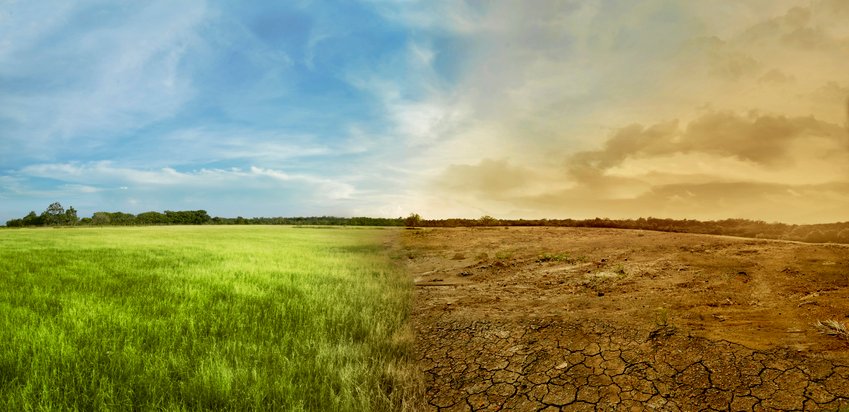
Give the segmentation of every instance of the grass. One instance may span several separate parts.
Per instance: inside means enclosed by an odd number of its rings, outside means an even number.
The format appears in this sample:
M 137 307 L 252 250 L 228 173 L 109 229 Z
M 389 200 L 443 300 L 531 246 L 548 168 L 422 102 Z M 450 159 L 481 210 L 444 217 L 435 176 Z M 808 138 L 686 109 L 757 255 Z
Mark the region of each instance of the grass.
M 393 232 L 373 229 L 338 229 L 316 230 L 279 227 L 217 227 L 80 228 L 0 230 L 0 410 L 339 410 L 344 411 L 409 409 L 414 378 L 408 357 L 412 336 L 405 326 L 411 294 L 410 282 L 381 246 Z
M 626 271 L 623 264 L 619 264 L 614 271 L 615 274 L 622 276 L 626 275 Z
M 555 262 L 564 262 L 568 264 L 575 264 L 581 262 L 585 262 L 588 258 L 585 256 L 572 257 L 568 252 L 556 253 L 545 252 L 540 254 L 537 258 L 536 263 Z
M 495 258 L 499 260 L 503 260 L 510 259 L 513 255 L 513 253 L 509 251 L 499 251 L 495 253 Z

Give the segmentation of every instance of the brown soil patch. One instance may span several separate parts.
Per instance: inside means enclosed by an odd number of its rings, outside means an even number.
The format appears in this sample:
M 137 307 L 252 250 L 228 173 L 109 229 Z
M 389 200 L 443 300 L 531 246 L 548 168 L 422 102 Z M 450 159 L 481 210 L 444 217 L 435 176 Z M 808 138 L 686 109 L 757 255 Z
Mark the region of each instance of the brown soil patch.
M 598 410 L 645 409 L 674 410 L 834 410 L 849 406 L 849 341 L 817 332 L 817 320 L 849 321 L 849 247 L 699 235 L 604 229 L 514 228 L 405 230 L 403 244 L 409 269 L 417 285 L 413 322 L 417 335 L 417 357 L 425 378 L 427 403 L 432 410 Z

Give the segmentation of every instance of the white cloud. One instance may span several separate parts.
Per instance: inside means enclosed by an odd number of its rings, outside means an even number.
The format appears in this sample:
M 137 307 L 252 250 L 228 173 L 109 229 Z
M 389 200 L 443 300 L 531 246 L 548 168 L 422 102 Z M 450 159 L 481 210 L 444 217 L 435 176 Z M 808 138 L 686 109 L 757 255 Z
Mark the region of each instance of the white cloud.
M 182 172 L 169 167 L 150 170 L 121 167 L 107 161 L 102 162 L 43 164 L 33 165 L 22 168 L 18 174 L 19 177 L 29 177 L 46 178 L 68 183 L 65 187 L 71 189 L 91 188 L 90 192 L 96 191 L 95 187 L 132 187 L 136 189 L 140 187 L 182 187 L 188 189 L 214 188 L 218 190 L 235 186 L 273 188 L 276 182 L 283 182 L 288 184 L 279 187 L 284 188 L 293 184 L 313 193 L 318 198 L 323 198 L 332 200 L 349 199 L 355 191 L 354 187 L 348 184 L 330 179 L 306 174 L 292 174 L 279 170 L 251 166 L 247 171 L 239 168 L 219 169 L 204 169 Z
M 66 184 L 61 187 L 61 190 L 83 194 L 88 194 L 97 193 L 104 190 L 100 188 L 87 185 L 75 184 Z
M 349 152 L 342 147 L 321 142 L 316 136 L 247 128 L 217 127 L 196 127 L 177 130 L 158 137 L 157 144 L 145 147 L 143 153 L 144 162 L 150 167 L 160 164 L 193 164 L 217 161 L 238 160 L 263 163 L 274 162 L 283 162 L 297 158 L 301 159 Z M 167 145 L 169 149 L 163 153 L 160 146 Z
M 72 139 L 89 143 L 105 133 L 135 128 L 173 115 L 193 94 L 191 79 L 184 74 L 180 66 L 188 50 L 199 46 L 202 40 L 195 31 L 209 15 L 202 1 L 175 3 L 169 2 L 144 2 L 123 9 L 115 4 L 94 2 L 45 4 L 24 2 L 13 5 L 6 11 L 16 17 L 4 25 L 0 37 L 14 39 L 0 48 L 0 78 L 14 79 L 14 84 L 30 84 L 23 92 L 16 89 L 3 90 L 4 96 L 0 103 L 0 117 L 11 119 L 16 126 L 2 139 L 16 141 L 22 145 L 41 147 L 42 152 L 50 152 L 51 142 Z
M 366 0 L 369 4 L 389 22 L 396 22 L 401 26 L 420 30 L 443 31 L 455 33 L 466 33 L 479 30 L 481 25 L 479 15 L 481 10 L 474 7 L 469 2 L 444 0 L 420 1 L 408 1 L 404 0 L 396 1 Z
M 0 197 L 10 196 L 30 203 L 16 202 L 0 206 L 0 215 L 8 215 L 7 219 L 14 217 L 24 208 L 31 208 L 33 198 L 43 202 L 58 201 L 76 206 L 84 215 L 99 210 L 119 210 L 134 213 L 150 210 L 176 210 L 201 208 L 223 216 L 257 216 L 304 215 L 304 210 L 318 214 L 350 215 L 354 211 L 376 207 L 371 198 L 362 198 L 354 184 L 337 179 L 302 173 L 291 173 L 278 169 L 257 167 L 217 169 L 213 168 L 183 171 L 168 167 L 153 169 L 136 169 L 119 166 L 107 161 L 82 163 L 59 163 L 30 165 L 0 179 Z M 36 188 L 30 184 L 31 179 L 50 179 L 57 184 Z
M 293 175 L 281 171 L 251 167 L 250 173 L 257 176 L 267 176 L 285 182 L 298 182 L 307 184 L 317 189 L 321 196 L 332 200 L 351 199 L 355 192 L 355 188 L 348 184 L 329 179 L 306 175 Z

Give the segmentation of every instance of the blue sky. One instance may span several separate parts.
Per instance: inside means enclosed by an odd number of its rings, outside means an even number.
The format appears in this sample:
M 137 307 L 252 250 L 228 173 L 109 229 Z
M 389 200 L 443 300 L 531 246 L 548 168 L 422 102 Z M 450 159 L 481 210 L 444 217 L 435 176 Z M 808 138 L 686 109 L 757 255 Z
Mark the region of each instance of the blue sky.
M 199 208 L 224 216 L 343 214 L 363 213 L 391 215 L 404 213 L 396 205 L 374 198 L 403 188 L 403 177 L 396 168 L 405 156 L 406 142 L 393 134 L 394 121 L 386 112 L 387 99 L 394 102 L 415 101 L 432 85 L 450 84 L 460 52 L 436 33 L 413 29 L 392 18 L 393 7 L 357 2 L 255 2 L 248 6 L 225 2 L 21 2 L 3 3 L 0 22 L 0 136 L 4 148 L 0 157 L 0 217 L 7 219 L 56 200 L 88 214 L 99 209 L 133 211 Z M 436 62 L 423 73 L 415 55 L 418 42 L 441 44 L 441 57 L 451 63 Z M 417 80 L 427 76 L 428 86 Z
M 204 209 L 217 216 L 365 215 L 398 217 L 416 211 L 427 217 L 541 217 L 648 216 L 710 218 L 742 217 L 799 222 L 849 219 L 849 139 L 845 130 L 849 84 L 844 63 L 849 58 L 848 7 L 839 0 L 729 2 L 711 6 L 669 0 L 572 2 L 470 1 L 300 1 L 243 3 L 199 0 L 178 2 L 57 1 L 0 3 L 0 222 L 42 209 L 55 200 L 87 216 L 94 212 Z

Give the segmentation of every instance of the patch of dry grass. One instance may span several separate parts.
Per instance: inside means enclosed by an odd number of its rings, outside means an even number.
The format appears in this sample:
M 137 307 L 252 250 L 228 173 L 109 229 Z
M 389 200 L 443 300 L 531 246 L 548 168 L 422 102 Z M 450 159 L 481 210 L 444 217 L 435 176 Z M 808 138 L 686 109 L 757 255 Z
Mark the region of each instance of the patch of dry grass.
M 834 336 L 845 340 L 849 340 L 849 330 L 848 332 L 845 324 L 835 320 L 826 320 L 824 321 L 817 321 L 815 326 L 820 333 L 825 334 L 830 336 Z

